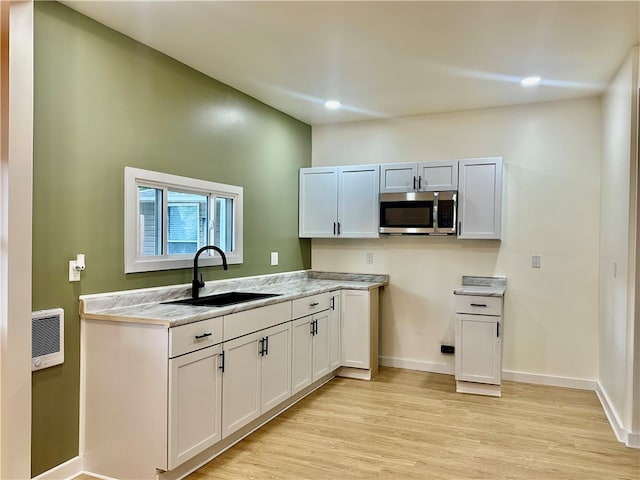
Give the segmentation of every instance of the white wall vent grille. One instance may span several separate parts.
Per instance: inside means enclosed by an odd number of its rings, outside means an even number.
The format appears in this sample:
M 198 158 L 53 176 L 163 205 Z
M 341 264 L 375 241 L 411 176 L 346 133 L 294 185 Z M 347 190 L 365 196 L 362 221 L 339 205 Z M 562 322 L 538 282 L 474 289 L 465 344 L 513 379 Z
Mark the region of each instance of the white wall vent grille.
M 32 312 L 32 371 L 38 370 L 63 363 L 64 361 L 64 310 L 60 308 L 55 309 L 45 310 Z

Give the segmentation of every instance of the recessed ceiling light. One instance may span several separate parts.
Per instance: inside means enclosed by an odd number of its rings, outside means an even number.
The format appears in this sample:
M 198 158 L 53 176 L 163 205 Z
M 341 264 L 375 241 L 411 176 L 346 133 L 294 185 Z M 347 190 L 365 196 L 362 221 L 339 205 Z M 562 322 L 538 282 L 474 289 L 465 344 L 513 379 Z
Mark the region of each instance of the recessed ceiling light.
M 520 82 L 522 86 L 526 87 L 530 87 L 539 85 L 541 81 L 541 77 L 537 76 L 529 76 L 531 77 L 526 77 L 521 80 Z
M 325 107 L 326 108 L 330 110 L 336 110 L 340 108 L 341 106 L 341 102 L 337 100 L 327 100 L 324 105 Z

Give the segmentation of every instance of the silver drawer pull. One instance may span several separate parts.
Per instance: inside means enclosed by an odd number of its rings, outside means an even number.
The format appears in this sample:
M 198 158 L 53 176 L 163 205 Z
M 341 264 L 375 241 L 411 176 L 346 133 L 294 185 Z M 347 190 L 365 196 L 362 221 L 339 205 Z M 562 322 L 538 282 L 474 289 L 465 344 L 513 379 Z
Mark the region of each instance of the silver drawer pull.
M 196 340 L 200 340 L 210 336 L 213 334 L 210 332 L 200 335 L 196 335 L 195 338 Z
M 320 305 L 319 304 L 319 302 L 315 302 L 313 303 L 312 303 L 308 306 L 313 307 Z
M 487 304 L 483 304 L 471 303 L 470 305 L 473 307 L 487 307 Z

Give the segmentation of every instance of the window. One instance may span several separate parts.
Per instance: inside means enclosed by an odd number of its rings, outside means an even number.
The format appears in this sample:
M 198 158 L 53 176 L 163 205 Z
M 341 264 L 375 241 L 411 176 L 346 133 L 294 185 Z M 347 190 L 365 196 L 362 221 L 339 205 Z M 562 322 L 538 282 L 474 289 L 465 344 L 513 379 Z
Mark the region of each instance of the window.
M 134 168 L 125 167 L 125 273 L 162 270 L 192 267 L 194 254 L 203 246 L 213 244 L 225 251 L 229 265 L 242 263 L 242 202 L 243 188 L 239 187 Z M 204 266 L 221 264 L 221 257 L 210 249 L 199 257 L 199 264 Z

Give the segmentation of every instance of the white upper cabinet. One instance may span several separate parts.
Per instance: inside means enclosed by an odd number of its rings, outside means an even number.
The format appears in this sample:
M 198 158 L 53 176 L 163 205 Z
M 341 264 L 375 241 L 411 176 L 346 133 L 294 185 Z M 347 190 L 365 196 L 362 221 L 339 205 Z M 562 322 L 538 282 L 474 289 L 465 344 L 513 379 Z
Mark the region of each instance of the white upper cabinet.
M 338 167 L 323 168 L 305 168 L 300 170 L 299 201 L 299 236 L 312 238 L 331 237 L 335 236 L 336 231 L 338 200 Z
M 458 216 L 459 220 L 458 227 L 458 239 L 501 239 L 502 189 L 502 157 L 497 157 L 459 160 Z
M 417 191 L 433 191 L 456 190 L 458 185 L 458 160 L 442 161 L 411 163 L 400 163 L 384 164 L 380 166 L 380 193 L 397 193 Z
M 355 166 L 308 168 L 300 169 L 299 236 L 305 238 L 339 237 L 350 238 L 378 238 L 379 208 L 378 200 L 379 182 L 379 165 L 359 165 Z
M 393 164 L 384 164 L 380 166 L 380 193 L 398 193 L 416 191 L 417 187 L 418 163 L 395 163 Z
M 422 191 L 434 191 L 457 190 L 458 186 L 458 161 L 452 161 L 423 162 L 418 164 L 418 189 Z

